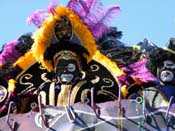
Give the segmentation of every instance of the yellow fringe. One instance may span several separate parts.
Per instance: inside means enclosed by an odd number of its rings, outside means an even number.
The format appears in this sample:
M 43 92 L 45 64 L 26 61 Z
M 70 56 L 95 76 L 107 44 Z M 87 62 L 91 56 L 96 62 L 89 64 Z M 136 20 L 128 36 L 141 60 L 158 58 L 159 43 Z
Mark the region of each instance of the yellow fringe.
M 128 93 L 127 86 L 125 85 L 124 84 L 121 88 L 121 92 L 124 97 L 126 97 L 126 96 Z
M 34 43 L 32 47 L 32 51 L 34 56 L 38 62 L 39 62 L 49 71 L 53 70 L 53 68 L 51 64 L 51 60 L 46 62 L 43 57 L 45 50 L 50 46 L 51 42 L 51 38 L 54 37 L 54 26 L 57 20 L 59 20 L 62 16 L 66 16 L 70 21 L 73 29 L 73 33 L 78 37 L 82 45 L 83 46 L 89 51 L 90 55 L 90 57 L 87 57 L 88 62 L 91 60 L 97 49 L 96 45 L 95 40 L 88 28 L 82 21 L 79 17 L 78 15 L 77 15 L 69 9 L 65 7 L 61 6 L 55 7 L 56 15 L 54 16 L 50 14 L 49 14 L 47 19 L 43 22 L 42 26 L 33 34 Z
M 13 66 L 18 66 L 22 69 L 24 70 L 25 69 L 35 62 L 36 61 L 31 51 L 28 52 L 24 54 L 26 55 L 20 57 L 20 59 L 19 57 L 15 63 L 13 63 Z
M 16 88 L 15 83 L 16 85 L 16 81 L 14 79 L 10 79 L 8 82 L 8 92 L 14 92 Z

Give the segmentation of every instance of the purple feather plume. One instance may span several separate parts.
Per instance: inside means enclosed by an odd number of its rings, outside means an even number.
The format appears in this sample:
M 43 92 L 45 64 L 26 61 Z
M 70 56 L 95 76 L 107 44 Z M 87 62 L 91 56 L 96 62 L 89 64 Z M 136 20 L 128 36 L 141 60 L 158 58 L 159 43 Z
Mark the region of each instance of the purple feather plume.
M 55 8 L 56 8 L 58 4 L 57 5 L 57 0 L 52 0 L 49 4 L 47 9 L 48 13 L 52 13 L 54 15 L 56 13 Z
M 86 16 L 87 18 L 89 14 L 93 14 L 98 12 L 99 11 L 103 9 L 103 6 L 100 0 L 70 0 L 67 6 L 69 8 L 75 12 L 75 13 L 79 15 L 82 20 L 85 19 L 86 19 Z
M 22 54 L 18 52 L 15 48 L 18 43 L 18 42 L 16 39 L 15 41 L 11 41 L 11 42 L 5 44 L 3 47 L 2 51 L 0 55 L 0 64 L 4 65 L 5 64 L 9 62 L 13 62 L 17 60 L 17 58 L 19 58 Z
M 132 64 L 127 67 L 124 67 L 122 68 L 124 72 L 126 72 L 129 77 L 133 78 L 137 78 L 144 83 L 151 82 L 152 80 L 152 82 L 156 80 L 156 79 L 152 73 L 146 68 L 147 60 L 143 60 L 136 62 Z
M 115 16 L 119 13 L 120 7 L 118 6 L 114 6 L 110 7 L 105 10 L 100 0 L 70 0 L 70 1 L 67 6 L 69 8 L 75 12 L 75 13 L 79 15 L 79 17 L 83 20 L 84 24 L 86 24 L 89 28 L 89 29 L 92 33 L 96 40 L 97 40 L 105 33 L 106 33 L 109 29 L 108 25 L 111 18 Z
M 109 26 L 108 26 L 111 19 L 113 17 L 117 15 L 120 9 L 118 6 L 114 6 L 112 7 L 111 7 L 104 11 L 103 10 L 99 11 L 98 11 L 97 15 L 96 13 L 92 16 L 85 20 L 85 25 L 86 23 L 89 27 L 93 35 L 96 39 L 97 41 L 98 39 L 99 38 L 109 30 Z
M 27 19 L 26 22 L 27 20 L 27 24 L 34 24 L 38 29 L 40 27 L 46 18 L 47 16 L 47 12 L 48 14 L 47 10 L 37 10 L 31 14 Z
M 57 5 L 57 4 L 56 0 L 52 0 L 49 4 L 47 9 L 39 10 L 37 10 L 30 15 L 27 19 L 26 22 L 27 20 L 27 24 L 34 24 L 38 29 L 40 27 L 45 20 L 48 14 L 48 13 L 52 13 L 54 16 L 55 12 L 55 8 Z

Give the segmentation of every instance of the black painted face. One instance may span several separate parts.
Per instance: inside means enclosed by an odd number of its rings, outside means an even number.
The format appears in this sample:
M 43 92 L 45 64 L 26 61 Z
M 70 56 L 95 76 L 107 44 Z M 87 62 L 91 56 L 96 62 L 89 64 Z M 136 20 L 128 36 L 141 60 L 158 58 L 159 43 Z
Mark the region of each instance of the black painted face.
M 74 81 L 81 78 L 81 70 L 76 60 L 68 60 L 60 59 L 57 65 L 57 68 L 55 69 L 57 77 L 58 77 L 61 83 L 66 84 L 70 84 L 76 82 Z
M 170 60 L 166 60 L 165 62 L 164 60 L 162 67 L 159 67 L 157 71 L 158 72 L 158 76 L 161 82 L 166 83 L 174 83 L 175 81 L 175 63 L 174 62 Z

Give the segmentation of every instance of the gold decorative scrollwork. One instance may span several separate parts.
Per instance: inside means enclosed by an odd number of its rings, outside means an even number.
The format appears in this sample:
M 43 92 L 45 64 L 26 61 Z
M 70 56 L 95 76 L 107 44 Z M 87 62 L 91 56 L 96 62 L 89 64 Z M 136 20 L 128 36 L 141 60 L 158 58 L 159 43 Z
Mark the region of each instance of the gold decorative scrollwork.
M 44 68 L 40 63 L 39 68 L 39 69 L 44 70 L 46 70 L 46 68 Z
M 100 88 L 103 90 L 105 89 L 103 88 L 110 88 L 114 86 L 114 83 L 111 79 L 107 78 L 103 78 L 104 83 L 107 83 L 109 85 L 105 85 Z
M 103 78 L 104 83 L 107 83 L 109 85 L 105 85 L 101 86 L 101 91 L 100 89 L 97 93 L 97 95 L 102 94 L 109 96 L 113 99 L 115 99 L 113 100 L 117 99 L 117 96 L 111 92 L 104 89 L 107 88 L 113 88 L 111 87 L 115 88 L 114 85 L 114 81 L 110 80 L 112 79 L 107 78 Z M 117 88 L 117 87 L 116 86 L 116 88 Z
M 99 76 L 95 76 L 95 79 L 93 79 L 90 81 L 94 84 L 98 83 L 100 81 L 100 77 Z
M 95 64 L 94 64 L 90 66 L 91 71 L 94 72 L 98 71 L 100 69 L 99 65 Z
M 41 78 L 44 82 L 51 81 L 49 78 L 48 79 L 46 75 L 48 74 L 46 72 L 41 74 Z
M 18 94 L 18 95 L 25 94 L 28 92 L 32 91 L 33 89 L 34 91 L 34 84 L 30 82 L 24 82 L 24 80 L 29 80 L 34 76 L 31 74 L 25 74 L 21 76 L 19 80 L 19 84 L 26 86 L 27 86 L 23 91 Z

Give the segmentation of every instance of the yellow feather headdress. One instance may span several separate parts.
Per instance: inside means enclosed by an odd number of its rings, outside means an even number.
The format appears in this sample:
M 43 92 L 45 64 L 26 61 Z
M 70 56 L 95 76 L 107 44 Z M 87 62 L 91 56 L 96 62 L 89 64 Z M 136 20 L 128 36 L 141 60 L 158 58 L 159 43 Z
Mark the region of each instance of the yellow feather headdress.
M 48 47 L 52 44 L 53 44 L 53 39 L 57 39 L 55 34 L 54 29 L 56 22 L 61 20 L 62 17 L 66 17 L 70 21 L 72 28 L 72 33 L 76 36 L 78 40 L 80 45 L 84 47 L 89 53 L 89 56 L 86 56 L 87 61 L 89 62 L 93 59 L 99 62 L 109 69 L 109 70 L 116 78 L 124 74 L 124 72 L 118 68 L 117 64 L 102 54 L 101 53 L 101 52 L 97 50 L 96 43 L 97 38 L 98 38 L 105 32 L 107 25 L 106 26 L 106 21 L 108 21 L 112 14 L 116 15 L 116 12 L 120 11 L 119 10 L 119 6 L 113 6 L 104 12 L 101 11 L 105 8 L 101 8 L 101 3 L 97 2 L 92 0 L 92 2 L 96 2 L 98 3 L 91 3 L 92 4 L 100 6 L 96 11 L 96 12 L 91 10 L 90 3 L 85 3 L 83 2 L 86 2 L 81 0 L 79 1 L 71 1 L 69 2 L 67 7 L 61 6 L 51 5 L 55 8 L 49 8 L 50 11 L 45 19 L 38 27 L 39 27 L 36 31 L 33 36 L 34 42 L 32 49 L 33 54 L 37 61 L 41 63 L 48 71 L 52 71 L 53 67 L 51 61 L 47 60 L 44 59 L 44 54 Z M 80 6 L 83 7 L 79 10 L 77 10 L 76 6 Z M 94 13 L 96 14 L 92 14 L 92 12 Z M 101 12 L 101 14 L 98 13 Z M 79 11 L 81 10 L 82 12 Z M 104 14 L 106 15 L 101 15 Z
M 54 28 L 56 21 L 60 20 L 62 16 L 66 16 L 70 21 L 72 26 L 73 33 L 76 35 L 80 42 L 82 46 L 86 48 L 88 51 L 90 55 L 87 59 L 89 61 L 91 60 L 97 49 L 96 44 L 94 38 L 86 25 L 84 25 L 81 19 L 73 12 L 69 9 L 65 7 L 61 6 L 59 6 L 55 8 L 55 15 L 49 14 L 45 21 L 43 22 L 41 27 L 37 30 L 36 31 L 33 36 L 34 42 L 32 49 L 33 54 L 37 61 L 41 62 L 41 63 L 46 69 L 50 71 L 54 69 L 53 68 L 51 64 L 51 61 L 48 61 L 44 60 L 44 56 L 43 55 L 47 48 L 49 47 L 54 36 Z

